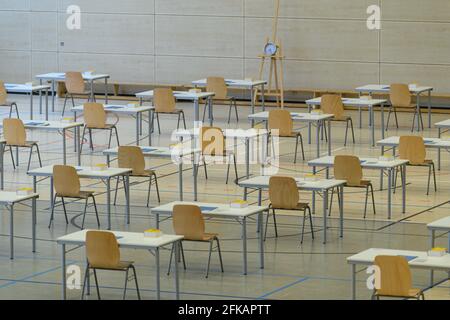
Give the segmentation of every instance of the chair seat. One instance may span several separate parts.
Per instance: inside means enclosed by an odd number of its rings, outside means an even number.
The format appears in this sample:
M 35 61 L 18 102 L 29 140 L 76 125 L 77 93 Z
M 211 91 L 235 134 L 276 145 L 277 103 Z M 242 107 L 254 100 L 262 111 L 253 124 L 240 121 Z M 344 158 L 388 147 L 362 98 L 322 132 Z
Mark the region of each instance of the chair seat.
M 0 103 L 0 106 L 3 107 L 11 107 L 12 105 L 16 103 L 16 102 L 11 101 L 7 101 L 4 103 Z
M 424 160 L 424 162 L 419 164 L 410 163 L 407 165 L 412 166 L 429 166 L 433 164 L 434 163 L 433 160 Z
M 227 102 L 236 100 L 236 98 L 234 97 L 227 97 L 225 98 L 214 98 L 211 100 L 215 101 L 222 102 Z
M 296 131 L 292 131 L 291 134 L 287 135 L 275 135 L 281 138 L 297 138 L 297 137 L 302 135 L 301 132 Z
M 330 120 L 332 121 L 341 122 L 345 122 L 353 119 L 352 118 L 351 116 L 342 116 L 340 117 L 335 117 L 332 119 Z
M 348 187 L 359 188 L 367 188 L 370 184 L 371 186 L 371 181 L 369 180 L 361 180 L 360 185 L 350 185 L 347 183 L 344 185 Z
M 6 146 L 13 147 L 19 147 L 30 148 L 36 145 L 37 145 L 38 142 L 36 141 L 27 141 L 23 144 L 8 144 L 7 142 Z
M 147 177 L 156 176 L 156 172 L 152 170 L 145 170 L 142 172 L 138 173 L 134 173 L 134 172 L 129 175 L 132 177 Z
M 95 127 L 85 126 L 89 129 L 105 130 L 110 130 L 116 127 L 116 125 L 114 124 L 105 124 L 105 126 L 103 127 Z
M 68 92 L 68 94 L 75 95 L 91 95 L 92 92 L 89 90 L 85 90 L 87 91 L 79 92 Z
M 203 241 L 210 241 L 216 238 L 217 238 L 218 234 L 214 233 L 205 233 L 203 236 Z
M 125 271 L 131 267 L 134 263 L 133 261 L 120 261 L 117 267 L 98 267 L 91 265 L 91 268 L 103 270 L 110 270 Z
M 79 199 L 86 199 L 94 195 L 94 191 L 80 191 L 79 196 L 76 197 L 63 195 L 58 193 L 55 195 L 58 197 L 74 198 L 74 199 L 78 198 Z
M 271 204 L 270 205 L 273 209 L 277 210 L 296 210 L 303 211 L 305 210 L 309 207 L 309 203 L 301 203 L 301 202 L 297 204 L 297 206 L 293 209 L 289 209 L 276 207 Z
M 412 290 L 411 288 L 406 296 L 402 296 L 400 297 L 409 298 L 417 298 L 422 294 L 422 290 L 413 288 Z M 376 296 L 391 297 L 398 297 L 400 296 L 395 296 L 387 294 L 383 294 L 382 290 L 381 292 L 376 291 L 378 292 L 375 293 Z
M 172 111 L 156 111 L 156 110 L 153 112 L 160 114 L 178 114 L 183 113 L 183 110 L 179 109 L 175 109 Z

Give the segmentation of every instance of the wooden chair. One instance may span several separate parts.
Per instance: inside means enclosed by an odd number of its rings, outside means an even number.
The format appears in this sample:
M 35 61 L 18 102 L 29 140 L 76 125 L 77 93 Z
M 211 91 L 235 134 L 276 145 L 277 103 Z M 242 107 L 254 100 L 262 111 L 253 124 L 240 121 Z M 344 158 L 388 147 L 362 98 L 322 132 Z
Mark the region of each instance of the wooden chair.
M 348 145 L 347 144 L 348 132 L 350 126 L 352 133 L 353 143 L 355 143 L 355 139 L 353 123 L 351 116 L 346 116 L 345 113 L 344 107 L 341 96 L 337 95 L 326 94 L 321 97 L 321 110 L 326 114 L 333 114 L 334 118 L 330 121 L 339 122 L 345 122 L 346 124 L 345 139 L 344 146 Z M 326 126 L 323 126 L 327 136 L 326 130 L 327 132 Z
M 399 153 L 400 159 L 409 161 L 408 166 L 425 167 L 429 167 L 427 190 L 427 195 L 429 195 L 430 183 L 431 179 L 431 175 L 433 172 L 434 188 L 437 193 L 437 186 L 436 179 L 435 166 L 433 160 L 426 160 L 426 150 L 424 141 L 422 137 L 418 136 L 401 136 L 399 144 Z M 397 178 L 397 172 L 396 175 Z
M 107 116 L 103 105 L 98 103 L 85 103 L 84 106 L 84 118 L 85 124 L 83 130 L 82 137 L 82 141 L 80 153 L 84 144 L 84 140 L 86 129 L 88 130 L 90 147 L 92 151 L 94 150 L 93 143 L 92 134 L 92 130 L 108 130 L 110 133 L 109 137 L 108 148 L 112 147 L 111 146 L 112 136 L 114 131 L 116 136 L 117 146 L 120 146 L 118 132 L 117 128 L 115 124 L 107 124 L 106 122 Z
M 87 102 L 96 102 L 95 97 L 91 91 L 85 89 L 85 83 L 81 72 L 66 72 L 65 77 L 65 86 L 67 91 L 65 96 L 64 105 L 63 109 L 62 116 L 64 116 L 66 106 L 68 98 L 70 97 L 72 102 L 72 106 L 75 107 L 74 95 L 87 95 L 88 97 Z M 93 95 L 93 101 L 90 100 Z
M 390 97 L 391 107 L 389 112 L 386 130 L 388 130 L 391 113 L 394 112 L 395 116 L 396 124 L 397 129 L 398 127 L 397 111 L 396 113 L 397 108 L 412 108 L 414 111 L 414 117 L 412 122 L 412 126 L 411 133 L 414 129 L 416 116 L 418 116 L 420 119 L 422 129 L 423 131 L 423 122 L 422 115 L 420 109 L 418 114 L 417 106 L 412 103 L 412 99 L 409 88 L 408 84 L 391 84 L 390 89 Z
M 214 250 L 213 245 L 216 241 L 222 273 L 224 272 L 222 257 L 218 235 L 215 233 L 205 233 L 205 222 L 201 210 L 198 206 L 190 205 L 175 205 L 173 209 L 173 227 L 176 235 L 181 235 L 185 237 L 180 244 L 181 257 L 183 261 L 184 268 L 186 271 L 186 264 L 183 246 L 182 243 L 186 241 L 193 242 L 198 242 L 209 243 L 209 254 L 205 278 L 208 278 L 212 251 Z M 173 246 L 169 264 L 168 275 L 170 274 L 171 264 L 173 256 Z
M 291 115 L 289 111 L 280 109 L 281 110 L 273 110 L 269 112 L 268 127 L 270 131 L 270 136 L 276 135 L 281 138 L 292 138 L 296 139 L 295 155 L 294 162 L 295 163 L 297 162 L 298 146 L 300 141 L 301 145 L 302 155 L 303 160 L 305 160 L 304 148 L 303 143 L 303 138 L 301 133 L 294 131 L 293 127 L 293 123 Z
M 238 179 L 238 174 L 237 169 L 236 156 L 234 152 L 226 149 L 226 140 L 223 132 L 221 128 L 213 127 L 201 127 L 200 132 L 201 154 L 201 161 L 203 161 L 204 166 L 204 170 L 206 179 L 208 179 L 207 166 L 207 158 L 215 158 L 228 159 L 227 176 L 226 181 L 228 185 L 231 162 L 231 157 L 233 160 L 236 182 Z
M 4 84 L 1 80 L 0 83 L 0 106 L 3 107 L 9 107 L 9 118 L 11 118 L 13 110 L 14 109 L 15 109 L 17 116 L 17 118 L 20 118 L 17 104 L 16 102 L 8 101 L 7 98 L 7 92 Z
M 297 184 L 294 178 L 290 177 L 276 176 L 270 177 L 269 188 L 269 201 L 270 199 L 269 211 L 266 222 L 264 240 L 266 237 L 270 214 L 270 210 L 272 210 L 273 219 L 275 231 L 275 236 L 278 237 L 276 217 L 276 210 L 294 210 L 304 212 L 303 219 L 301 241 L 303 243 L 307 214 L 309 216 L 312 239 L 314 239 L 313 221 L 312 218 L 311 210 L 308 203 L 299 202 L 299 193 Z
M 152 127 L 154 128 L 153 124 L 155 115 L 156 113 L 156 117 L 158 125 L 159 134 L 161 134 L 161 130 L 159 118 L 159 114 L 169 114 L 174 115 L 172 114 L 178 115 L 177 129 L 179 129 L 180 121 L 182 116 L 184 127 L 186 130 L 186 123 L 184 111 L 180 109 L 176 109 L 176 101 L 172 89 L 168 88 L 156 88 L 154 91 L 154 96 L 153 101 L 155 109 L 152 115 Z
M 376 210 L 375 203 L 373 186 L 370 180 L 363 180 L 363 173 L 360 160 L 357 156 L 343 155 L 336 155 L 334 163 L 334 173 L 335 179 L 340 180 L 346 180 L 344 187 L 353 188 L 361 188 L 366 189 L 366 194 L 364 214 L 364 218 L 366 218 L 367 209 L 369 193 L 370 188 L 372 198 L 373 212 L 376 216 Z M 331 199 L 331 203 L 333 202 L 334 190 L 333 188 Z M 329 210 L 331 215 L 331 205 Z M 339 192 L 338 194 L 338 200 L 339 198 Z
M 239 122 L 239 117 L 236 98 L 228 95 L 228 87 L 226 83 L 224 78 L 220 77 L 207 77 L 207 84 L 206 91 L 215 93 L 214 99 L 213 97 L 213 102 L 229 103 L 228 124 L 230 123 L 232 110 L 234 107 L 236 117 L 236 121 Z M 206 103 L 203 115 L 203 122 L 205 122 L 205 118 L 207 107 L 207 103 Z
M 53 177 L 55 192 L 49 225 L 49 229 L 54 219 L 54 214 L 57 198 L 61 198 L 61 202 L 63 207 L 66 223 L 67 224 L 69 223 L 64 199 L 67 198 L 72 199 L 85 200 L 82 224 L 81 229 L 84 229 L 85 219 L 89 202 L 89 198 L 92 198 L 93 204 L 95 210 L 98 227 L 100 228 L 100 223 L 95 199 L 93 191 L 81 191 L 80 186 L 80 180 L 75 168 L 71 166 L 59 165 L 55 165 L 53 168 Z
M 83 301 L 84 297 L 85 289 L 90 270 L 93 270 L 98 299 L 101 299 L 97 274 L 97 270 L 104 270 L 125 272 L 125 281 L 123 295 L 123 300 L 125 300 L 127 291 L 127 285 L 129 280 L 129 271 L 132 270 L 138 297 L 139 300 L 141 300 L 140 292 L 135 268 L 133 264 L 135 262 L 127 261 L 121 261 L 120 256 L 120 249 L 116 238 L 113 233 L 105 231 L 88 231 L 86 234 L 86 247 L 87 265 L 83 285 L 82 296 L 81 298 Z
M 375 259 L 375 265 L 379 267 L 381 272 L 380 276 L 381 278 L 381 286 L 379 289 L 375 289 L 372 298 L 378 300 L 382 297 L 395 298 L 404 298 L 408 299 L 425 300 L 424 292 L 420 289 L 416 289 L 412 287 L 412 277 L 410 268 L 405 257 L 397 256 L 377 256 Z
M 120 146 L 118 153 L 118 162 L 119 168 L 129 168 L 133 170 L 129 177 L 148 178 L 149 182 L 147 198 L 147 207 L 149 207 L 152 182 L 154 181 L 156 187 L 158 202 L 160 202 L 160 196 L 157 177 L 156 172 L 152 170 L 145 169 L 145 159 L 141 148 L 136 146 Z M 114 205 L 116 205 L 116 202 L 118 190 L 119 178 L 117 182 L 114 201 Z M 126 191 L 125 180 L 123 180 L 125 193 Z
M 25 148 L 30 149 L 29 157 L 28 161 L 27 170 L 28 172 L 30 170 L 31 160 L 34 148 L 35 148 L 37 153 L 40 167 L 42 167 L 42 162 L 39 147 L 37 141 L 26 141 L 26 131 L 22 120 L 12 118 L 8 118 L 3 120 L 3 134 L 6 141 L 5 148 L 9 147 L 10 152 L 13 166 L 15 171 L 16 167 L 13 154 L 13 148 L 16 148 L 16 151 L 21 148 Z M 17 166 L 19 166 L 19 160 L 17 157 Z M 17 155 L 18 158 L 18 152 Z

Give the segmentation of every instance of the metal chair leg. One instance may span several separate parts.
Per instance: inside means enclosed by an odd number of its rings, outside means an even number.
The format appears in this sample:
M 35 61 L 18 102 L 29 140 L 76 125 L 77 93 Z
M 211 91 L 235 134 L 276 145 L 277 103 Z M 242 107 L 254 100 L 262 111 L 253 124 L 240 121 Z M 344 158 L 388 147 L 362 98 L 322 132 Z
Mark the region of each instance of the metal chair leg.
M 174 246 L 173 244 L 171 251 L 169 261 L 168 269 L 167 273 L 168 277 L 170 275 L 172 262 L 174 250 Z
M 236 183 L 237 183 L 239 179 L 238 174 L 237 165 L 236 156 L 237 155 L 233 154 L 233 158 L 234 166 L 235 173 Z
M 353 121 L 350 117 L 350 122 L 352 134 L 352 135 L 353 144 L 357 143 L 355 141 L 355 135 L 354 130 Z
M 95 198 L 92 194 L 91 198 L 92 197 L 94 207 L 97 221 L 98 227 L 99 229 L 100 227 L 100 223 L 98 211 Z
M 306 211 L 304 211 L 303 219 L 302 228 L 301 240 L 301 244 L 302 244 L 304 239 L 304 235 L 306 220 Z
M 42 169 L 42 161 L 40 151 L 38 144 L 35 145 L 37 153 L 40 166 Z
M 81 138 L 80 153 L 81 155 L 83 147 L 84 143 L 85 134 L 86 128 L 86 124 L 84 127 L 83 125 L 83 129 Z
M 295 149 L 294 164 L 298 163 L 297 162 L 297 155 L 298 149 L 299 139 L 299 135 L 297 135 L 296 138 L 296 145 Z
M 116 181 L 116 185 L 114 199 L 113 205 L 116 206 L 118 192 L 119 184 L 120 177 L 117 177 Z
M 184 249 L 182 242 L 180 242 L 179 249 L 181 253 L 181 255 L 180 256 L 183 263 L 183 267 L 185 271 L 187 269 L 185 256 Z
M 239 114 L 238 110 L 237 103 L 236 99 L 234 99 L 234 106 L 235 110 L 236 118 L 237 123 L 239 123 Z
M 68 225 L 69 224 L 68 215 L 67 217 L 67 212 L 65 204 L 64 197 L 61 197 L 61 200 L 62 204 L 65 217 L 66 224 Z
M 302 153 L 302 158 L 304 162 L 305 160 L 304 145 L 303 141 L 303 137 L 300 133 L 299 138 L 300 136 L 300 141 Z
M 116 136 L 117 147 L 121 146 L 120 145 L 119 137 L 118 132 L 118 130 L 116 126 L 114 126 L 114 129 Z
M 369 188 L 367 185 L 366 190 L 365 206 L 364 213 L 364 219 L 366 218 L 367 210 L 368 200 L 369 192 Z
M 113 132 L 113 131 L 112 127 L 109 131 L 110 132 L 109 136 L 108 145 L 108 149 L 112 148 L 111 147 L 111 144 Z
M 10 151 L 11 158 L 12 162 L 14 171 L 16 168 L 14 157 L 13 153 L 13 149 L 11 145 L 9 149 Z
M 311 208 L 308 206 L 307 208 L 309 216 L 311 231 L 313 241 L 315 239 L 314 232 L 313 220 L 312 217 Z M 338 197 L 340 197 L 339 194 L 338 192 Z
M 49 223 L 48 227 L 50 230 L 51 225 L 54 220 L 54 208 L 55 210 L 57 196 L 55 195 L 53 199 L 53 204 L 51 210 L 51 214 Z
M 86 198 L 84 212 L 83 216 L 81 229 L 84 230 L 84 226 L 86 214 L 87 213 L 88 199 L 90 198 Z
M 373 213 L 375 216 L 376 214 L 376 208 L 375 204 L 374 191 L 373 186 L 371 183 L 370 186 L 372 197 Z
M 98 280 L 97 276 L 96 269 L 93 269 L 94 274 L 94 278 L 96 286 L 97 293 L 98 297 L 98 300 L 101 300 L 100 292 L 99 287 Z
M 88 276 L 89 270 L 89 265 L 88 263 L 85 271 L 85 274 L 83 284 L 82 291 L 81 300 L 84 300 L 84 296 L 86 284 Z
M 205 121 L 206 111 L 208 107 L 208 103 L 206 100 L 205 105 L 205 107 L 204 108 L 202 122 L 204 123 Z
M 228 116 L 228 122 L 226 123 L 230 124 L 231 120 L 231 114 L 233 106 L 233 103 L 231 99 L 230 102 Z
M 64 101 L 63 109 L 62 114 L 62 116 L 64 116 L 67 102 L 68 98 L 68 93 L 66 93 Z
M 185 116 L 184 111 L 181 111 L 183 122 L 184 127 L 185 131 L 187 128 L 186 124 L 186 120 Z
M 131 268 L 133 272 L 133 277 L 134 275 L 136 289 L 138 297 L 138 300 L 141 300 L 140 290 L 139 288 L 137 276 L 136 270 L 134 266 L 132 265 L 131 264 Z
M 179 128 L 180 120 L 181 114 L 182 113 L 178 113 L 177 127 L 177 131 Z
M 209 252 L 207 267 L 206 274 L 205 278 L 208 278 L 209 275 L 210 265 L 211 258 L 213 246 L 213 241 L 210 241 Z
M 349 127 L 349 122 L 347 119 L 346 123 L 345 138 L 344 142 L 344 146 L 348 145 L 347 144 L 348 131 Z
M 159 113 L 156 113 L 156 117 L 158 126 L 158 131 L 160 135 L 161 133 L 161 129 L 159 117 Z
M 275 231 L 275 237 L 278 238 L 277 224 L 276 215 L 275 209 L 272 208 L 273 212 L 273 219 Z
M 435 167 L 434 163 L 432 163 L 433 175 L 434 180 L 434 184 L 435 192 L 437 192 L 437 188 L 436 175 Z
M 126 298 L 127 287 L 128 281 L 128 275 L 129 269 L 126 269 L 125 274 L 125 281 L 123 295 L 123 300 L 127 299 Z
M 221 271 L 223 274 L 224 270 L 222 256 L 220 244 L 219 240 L 216 236 L 217 249 L 218 249 L 219 258 L 221 267 Z
M 428 176 L 427 191 L 427 195 L 429 195 L 430 183 L 432 171 L 431 165 L 429 165 L 428 168 Z
M 88 128 L 89 138 L 90 144 L 90 148 L 93 152 L 94 151 L 93 140 L 92 133 L 92 129 Z

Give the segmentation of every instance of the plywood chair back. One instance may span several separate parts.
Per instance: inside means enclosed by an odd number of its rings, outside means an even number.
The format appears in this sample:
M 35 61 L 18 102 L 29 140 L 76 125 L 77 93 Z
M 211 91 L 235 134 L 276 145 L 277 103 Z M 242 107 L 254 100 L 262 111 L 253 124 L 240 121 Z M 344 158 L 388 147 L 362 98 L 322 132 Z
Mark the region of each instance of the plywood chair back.
M 154 91 L 154 97 L 153 101 L 156 113 L 157 112 L 166 113 L 170 113 L 174 111 L 176 107 L 176 101 L 174 95 L 173 90 L 169 88 L 156 88 Z
M 332 94 L 326 94 L 321 97 L 321 109 L 324 113 L 328 114 L 332 114 L 334 115 L 336 119 L 342 119 L 344 116 L 344 106 L 342 102 L 342 98 L 338 95 Z
M 180 235 L 184 236 L 185 240 L 200 241 L 204 239 L 205 229 L 205 225 L 203 216 L 199 207 L 194 205 L 175 205 L 173 209 L 173 227 L 176 235 Z
M 355 156 L 347 155 L 336 155 L 334 162 L 334 173 L 335 179 L 342 180 L 346 180 L 348 186 L 352 186 L 356 187 L 361 186 L 361 181 L 363 177 L 362 167 L 359 158 Z
M 145 172 L 145 159 L 141 148 L 136 146 L 120 146 L 118 152 L 118 164 L 120 168 L 130 168 L 133 170 L 132 174 L 141 174 Z
M 405 160 L 409 160 L 410 164 L 415 165 L 419 165 L 424 163 L 426 156 L 426 150 L 423 138 L 419 136 L 401 136 L 399 144 L 399 151 L 400 159 Z
M 270 177 L 269 186 L 269 199 L 273 208 L 277 209 L 281 209 L 290 210 L 297 208 L 299 201 L 299 194 L 297 184 L 294 178 L 290 177 L 276 176 Z
M 71 166 L 61 165 L 55 165 L 53 168 L 53 173 L 54 187 L 57 194 L 62 197 L 79 197 L 80 193 L 80 182 L 79 177 L 75 168 Z
M 4 82 L 0 81 L 0 106 L 2 105 L 6 105 L 7 101 L 7 92 L 5 87 Z
M 207 92 L 214 92 L 215 94 L 215 99 L 222 100 L 227 99 L 228 95 L 228 88 L 226 84 L 225 79 L 221 77 L 208 77 L 207 80 L 207 86 L 206 88 Z
M 407 261 L 405 257 L 397 256 L 377 256 L 375 259 L 375 265 L 379 267 L 381 272 L 381 288 L 376 292 L 380 295 L 398 297 L 406 297 L 410 296 L 410 291 L 412 288 L 412 278 L 410 269 Z
M 114 234 L 110 232 L 104 231 L 88 231 L 86 234 L 86 250 L 87 258 L 88 262 L 92 268 L 109 269 L 115 269 L 119 267 L 120 263 L 120 251 L 118 243 L 116 238 Z
M 224 134 L 221 128 L 215 127 L 201 127 L 200 132 L 200 139 L 202 154 L 209 156 L 221 156 L 226 155 L 226 142 Z
M 24 146 L 26 143 L 26 131 L 23 123 L 21 119 L 8 118 L 4 118 L 3 121 L 3 132 L 5 140 L 8 145 L 20 146 Z
M 106 122 L 107 116 L 103 105 L 98 103 L 85 103 L 84 106 L 84 119 L 85 123 L 88 128 L 105 128 L 106 126 Z
M 292 136 L 293 130 L 293 123 L 291 115 L 289 111 L 285 110 L 271 110 L 269 113 L 268 127 L 271 132 L 278 130 L 278 135 L 281 137 L 287 137 Z
M 65 79 L 65 85 L 68 93 L 73 94 L 84 94 L 85 92 L 85 82 L 84 82 L 82 74 L 79 72 L 74 72 L 70 71 L 72 72 L 66 72 Z
M 411 107 L 412 99 L 409 88 L 410 87 L 406 84 L 391 84 L 390 89 L 390 100 L 392 105 L 396 107 Z

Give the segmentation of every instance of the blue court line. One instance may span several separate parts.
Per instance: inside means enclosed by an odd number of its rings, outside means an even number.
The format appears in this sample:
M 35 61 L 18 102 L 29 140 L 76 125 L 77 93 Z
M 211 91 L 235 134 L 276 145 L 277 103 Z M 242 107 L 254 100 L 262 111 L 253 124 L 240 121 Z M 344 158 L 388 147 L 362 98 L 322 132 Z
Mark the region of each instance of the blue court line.
M 257 298 L 258 300 L 263 299 L 264 299 L 269 296 L 282 291 L 297 284 L 302 283 L 308 280 L 309 278 L 305 277 L 307 278 L 302 278 L 295 281 L 284 286 L 280 287 L 265 294 Z

